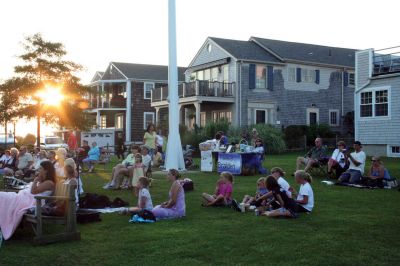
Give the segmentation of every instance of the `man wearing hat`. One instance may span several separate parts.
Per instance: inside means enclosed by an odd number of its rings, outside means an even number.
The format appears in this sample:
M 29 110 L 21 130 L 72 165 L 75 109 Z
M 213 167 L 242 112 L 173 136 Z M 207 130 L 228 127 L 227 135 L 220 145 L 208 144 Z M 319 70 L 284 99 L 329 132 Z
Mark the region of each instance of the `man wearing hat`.
M 339 182 L 359 183 L 364 172 L 365 163 L 366 159 L 366 155 L 362 149 L 362 145 L 360 141 L 355 141 L 354 144 L 354 152 L 350 153 L 350 151 L 345 152 L 345 157 L 346 159 L 349 163 L 349 167 L 339 178 Z

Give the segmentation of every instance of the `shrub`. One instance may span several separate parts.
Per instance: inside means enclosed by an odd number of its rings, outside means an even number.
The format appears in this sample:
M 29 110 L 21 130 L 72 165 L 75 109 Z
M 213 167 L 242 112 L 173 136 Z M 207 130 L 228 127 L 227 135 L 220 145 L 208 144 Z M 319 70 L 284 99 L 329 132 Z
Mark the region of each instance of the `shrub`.
M 213 139 L 218 131 L 222 131 L 226 134 L 228 132 L 230 125 L 227 119 L 222 119 L 216 122 L 212 122 L 206 123 L 205 127 L 203 129 L 203 134 L 209 139 Z
M 248 127 L 248 131 L 251 132 L 252 128 L 256 128 L 259 136 L 263 141 L 265 148 L 266 153 L 269 154 L 275 154 L 284 152 L 286 148 L 285 142 L 281 130 L 270 125 L 262 124 L 255 124 L 257 125 L 252 125 Z

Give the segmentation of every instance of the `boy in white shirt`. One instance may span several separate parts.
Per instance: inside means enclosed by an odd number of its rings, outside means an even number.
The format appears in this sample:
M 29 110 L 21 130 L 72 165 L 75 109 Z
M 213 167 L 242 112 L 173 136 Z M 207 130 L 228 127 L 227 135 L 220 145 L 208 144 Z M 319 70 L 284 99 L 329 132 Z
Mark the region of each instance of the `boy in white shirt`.
M 365 165 L 366 155 L 362 150 L 362 146 L 361 142 L 357 141 L 355 141 L 354 145 L 354 149 L 355 151 L 351 153 L 349 151 L 345 153 L 345 156 L 349 163 L 349 167 L 347 171 L 342 174 L 339 178 L 339 183 L 348 182 L 353 184 L 355 183 L 359 183 L 361 180 L 364 170 Z

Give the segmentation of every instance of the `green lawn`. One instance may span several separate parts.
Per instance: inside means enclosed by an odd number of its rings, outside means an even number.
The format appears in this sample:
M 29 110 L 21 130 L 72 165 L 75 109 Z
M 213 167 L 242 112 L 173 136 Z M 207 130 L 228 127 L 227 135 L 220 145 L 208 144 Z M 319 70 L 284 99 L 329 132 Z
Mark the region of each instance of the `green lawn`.
M 400 258 L 400 232 L 399 228 L 400 214 L 400 194 L 397 190 L 361 189 L 324 185 L 320 183 L 321 178 L 314 178 L 315 210 L 309 215 L 303 214 L 297 219 L 272 219 L 264 217 L 257 217 L 252 213 L 238 213 L 226 208 L 205 208 L 200 206 L 200 192 L 212 192 L 218 177 L 217 173 L 207 174 L 197 172 L 184 174 L 195 181 L 195 190 L 186 194 L 187 217 L 177 220 L 166 220 L 151 224 L 128 224 L 128 217 L 115 214 L 102 214 L 102 222 L 83 225 L 78 225 L 83 239 L 79 242 L 61 243 L 35 247 L 30 244 L 32 233 L 29 228 L 19 229 L 11 240 L 5 242 L 0 250 L 0 265 L 185 265 L 351 265 L 398 265 Z M 106 191 L 101 188 L 109 177 L 110 168 L 105 173 L 101 166 L 95 174 L 84 174 L 85 191 L 104 194 L 112 198 L 119 196 L 135 205 L 137 200 L 127 191 Z M 240 176 L 235 178 L 234 191 L 234 198 L 241 199 L 245 193 L 254 193 L 258 176 Z M 163 174 L 153 174 L 155 179 L 151 192 L 155 204 L 167 199 L 169 184 Z M 266 157 L 266 167 L 281 166 L 289 173 L 293 172 L 296 154 L 287 154 Z M 400 177 L 399 159 L 383 159 L 393 176 Z M 298 189 L 292 176 L 288 173 L 287 181 Z

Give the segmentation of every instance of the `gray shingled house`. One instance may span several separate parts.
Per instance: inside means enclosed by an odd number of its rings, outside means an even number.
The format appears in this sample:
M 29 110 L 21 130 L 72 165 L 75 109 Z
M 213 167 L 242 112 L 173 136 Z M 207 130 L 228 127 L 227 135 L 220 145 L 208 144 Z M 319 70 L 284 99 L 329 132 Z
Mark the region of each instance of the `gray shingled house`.
M 116 131 L 123 132 L 127 143 L 143 141 L 144 131 L 149 123 L 155 123 L 155 110 L 151 105 L 151 99 L 153 91 L 159 89 L 167 87 L 168 81 L 168 66 L 111 62 L 108 66 L 105 72 L 96 72 L 90 84 L 91 89 L 87 96 L 89 104 L 88 112 L 96 116 L 96 123 L 98 128 L 103 129 L 113 129 Z M 178 67 L 178 77 L 179 81 L 183 82 L 185 68 Z
M 378 51 L 371 49 L 360 51 L 356 53 L 356 78 L 355 101 L 355 138 L 362 142 L 365 151 L 368 155 L 377 156 L 400 157 L 400 47 L 393 47 L 395 48 L 383 49 Z
M 204 126 L 207 121 L 225 118 L 235 125 L 245 125 L 263 123 L 284 127 L 291 125 L 329 124 L 335 131 L 346 133 L 353 128 L 345 126 L 344 119 L 345 115 L 353 111 L 354 101 L 354 62 L 356 50 L 251 37 L 248 41 L 245 41 L 208 37 L 189 65 L 185 73 L 185 83 L 181 84 L 179 88 L 181 122 L 191 127 L 195 124 Z M 168 103 L 161 92 L 162 88 L 155 88 L 151 105 L 156 108 L 156 114 L 166 110 Z

